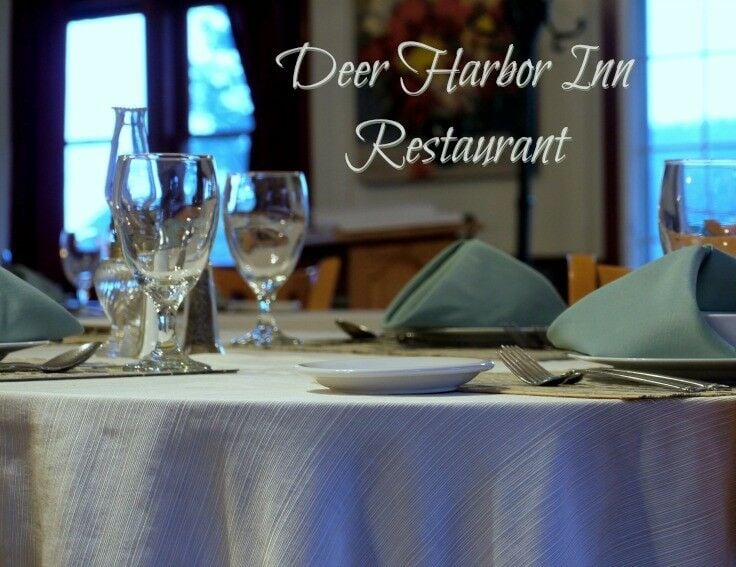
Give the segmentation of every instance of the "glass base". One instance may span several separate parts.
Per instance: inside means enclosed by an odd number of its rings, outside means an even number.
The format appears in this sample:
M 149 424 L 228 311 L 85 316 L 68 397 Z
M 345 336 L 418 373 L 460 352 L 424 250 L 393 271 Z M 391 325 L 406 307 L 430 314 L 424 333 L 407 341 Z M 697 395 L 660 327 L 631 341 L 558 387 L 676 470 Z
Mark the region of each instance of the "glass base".
M 236 345 L 252 345 L 261 347 L 299 345 L 303 342 L 296 338 L 285 335 L 277 326 L 259 321 L 255 328 L 244 335 L 233 340 L 231 344 Z
M 139 355 L 141 348 L 141 341 L 139 329 L 131 326 L 126 328 L 111 329 L 109 337 L 100 348 L 97 353 L 98 355 L 109 358 L 134 358 Z
M 136 372 L 187 373 L 207 372 L 213 370 L 210 366 L 192 359 L 180 351 L 165 351 L 158 349 L 154 349 L 149 355 L 138 361 L 124 366 L 124 370 Z

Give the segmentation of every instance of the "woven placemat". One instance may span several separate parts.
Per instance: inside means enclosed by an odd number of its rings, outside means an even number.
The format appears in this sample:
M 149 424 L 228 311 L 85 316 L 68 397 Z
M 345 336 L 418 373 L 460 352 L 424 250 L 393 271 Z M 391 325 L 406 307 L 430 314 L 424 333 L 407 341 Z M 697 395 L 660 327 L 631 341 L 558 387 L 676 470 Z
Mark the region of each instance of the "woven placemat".
M 452 356 L 488 359 L 498 359 L 499 350 L 495 347 L 424 346 L 419 343 L 404 342 L 388 337 L 364 341 L 339 338 L 331 339 L 311 339 L 297 345 L 275 345 L 265 350 L 261 347 L 249 345 L 225 345 L 228 351 L 239 352 L 266 352 L 270 351 L 281 352 L 299 352 L 332 353 L 366 355 L 427 356 Z M 549 347 L 542 349 L 524 348 L 534 359 L 542 361 L 567 359 L 566 352 Z M 64 338 L 64 343 L 75 344 L 98 340 L 104 341 L 107 337 L 107 333 L 105 329 L 101 331 L 91 328 L 85 335 Z
M 232 369 L 214 368 L 208 371 L 184 372 L 133 372 L 125 370 L 123 366 L 100 363 L 86 363 L 66 372 L 60 373 L 26 372 L 0 373 L 0 382 L 12 382 L 62 380 L 102 378 L 116 378 L 150 376 L 169 376 L 191 374 L 213 374 L 236 373 L 239 369 Z M 33 363 L 42 361 L 28 361 Z
M 518 378 L 509 373 L 494 372 L 481 374 L 471 381 L 459 387 L 459 391 L 472 393 L 491 394 L 506 394 L 553 397 L 596 399 L 643 400 L 691 397 L 713 397 L 736 396 L 736 389 L 719 391 L 712 391 L 691 393 L 679 392 L 654 386 L 603 381 L 586 376 L 579 382 L 573 385 L 562 385 L 554 387 L 545 387 L 531 386 L 520 382 Z
M 455 347 L 442 348 L 436 347 L 420 347 L 408 346 L 392 340 L 355 341 L 338 339 L 308 341 L 299 345 L 276 345 L 266 350 L 254 346 L 228 345 L 226 350 L 246 352 L 256 351 L 261 352 L 275 351 L 280 352 L 303 352 L 353 354 L 368 355 L 425 356 L 443 356 L 466 357 L 497 360 L 499 352 L 497 348 Z M 566 351 L 551 349 L 525 351 L 539 361 L 567 359 Z

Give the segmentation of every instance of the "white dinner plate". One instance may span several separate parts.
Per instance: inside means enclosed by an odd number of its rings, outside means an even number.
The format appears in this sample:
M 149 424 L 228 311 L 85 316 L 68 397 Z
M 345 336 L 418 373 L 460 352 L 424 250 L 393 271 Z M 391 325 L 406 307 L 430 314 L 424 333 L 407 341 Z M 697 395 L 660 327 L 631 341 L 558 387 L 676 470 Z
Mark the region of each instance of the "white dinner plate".
M 492 369 L 494 362 L 472 358 L 450 357 L 411 357 L 387 356 L 385 357 L 357 357 L 298 364 L 297 368 L 300 372 L 313 376 L 319 384 L 335 390 L 352 393 L 369 394 L 422 394 L 454 391 L 459 385 L 469 381 L 481 372 Z
M 736 384 L 736 358 L 640 358 L 618 357 L 603 357 L 569 353 L 570 357 L 579 360 L 604 364 L 624 369 L 647 371 L 684 377 L 707 379 L 717 379 L 721 382 L 729 384 Z
M 0 358 L 2 358 L 6 355 L 12 352 L 19 350 L 50 344 L 50 341 L 46 340 L 41 341 L 35 341 L 13 342 L 0 342 Z

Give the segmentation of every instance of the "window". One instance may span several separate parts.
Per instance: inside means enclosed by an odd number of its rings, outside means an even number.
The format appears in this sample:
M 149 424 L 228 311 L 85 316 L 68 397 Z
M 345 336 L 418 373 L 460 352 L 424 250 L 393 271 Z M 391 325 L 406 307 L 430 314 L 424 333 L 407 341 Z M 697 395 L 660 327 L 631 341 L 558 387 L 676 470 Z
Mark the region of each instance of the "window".
M 109 225 L 109 212 L 104 196 L 104 186 L 110 149 L 109 144 L 114 124 L 112 106 L 147 106 L 145 17 L 139 13 L 117 16 L 71 21 L 67 27 L 64 148 L 64 228 L 73 232 L 92 225 L 103 232 Z
M 64 226 L 68 231 L 93 226 L 103 230 L 109 225 L 109 213 L 104 198 L 104 184 L 109 154 L 109 142 L 114 128 L 112 106 L 145 106 L 168 109 L 172 106 L 171 97 L 187 97 L 187 111 L 180 119 L 183 123 L 173 125 L 173 147 L 151 147 L 155 151 L 185 151 L 216 156 L 219 182 L 223 185 L 227 171 L 243 171 L 248 169 L 251 143 L 250 136 L 254 126 L 253 103 L 226 9 L 220 5 L 206 5 L 188 8 L 184 20 L 186 41 L 181 50 L 172 54 L 174 60 L 163 62 L 169 68 L 185 68 L 189 70 L 184 77 L 175 77 L 173 86 L 159 81 L 151 82 L 158 90 L 148 88 L 148 62 L 172 51 L 160 45 L 146 45 L 146 19 L 144 12 L 70 21 L 67 27 L 65 123 L 64 203 Z M 217 265 L 228 265 L 232 262 L 220 222 L 211 259 Z M 173 121 L 179 119 L 176 112 L 172 112 Z M 168 41 L 163 33 L 159 41 Z
M 254 107 L 238 52 L 235 45 L 227 12 L 222 6 L 201 6 L 188 9 L 187 14 L 187 50 L 189 83 L 188 142 L 187 149 L 190 153 L 215 155 L 220 185 L 224 185 L 226 172 L 244 171 L 248 169 L 251 143 L 250 133 L 254 127 L 253 115 Z M 225 237 L 223 223 L 219 222 L 210 260 L 215 265 L 232 265 L 232 260 Z
M 661 180 L 666 159 L 685 158 L 736 158 L 736 105 L 733 100 L 733 93 L 736 89 L 736 34 L 731 26 L 736 19 L 736 2 L 730 0 L 647 0 L 646 11 L 647 98 L 647 152 L 648 186 L 647 191 L 648 257 L 652 259 L 662 254 L 658 237 L 657 214 Z

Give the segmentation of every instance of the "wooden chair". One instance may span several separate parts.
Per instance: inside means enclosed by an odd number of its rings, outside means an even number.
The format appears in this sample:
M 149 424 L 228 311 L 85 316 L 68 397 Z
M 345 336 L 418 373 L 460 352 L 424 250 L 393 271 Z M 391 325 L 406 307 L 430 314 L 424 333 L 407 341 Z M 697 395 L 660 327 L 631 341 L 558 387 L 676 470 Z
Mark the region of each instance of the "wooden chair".
M 339 278 L 342 261 L 337 257 L 326 257 L 313 266 L 295 271 L 280 289 L 278 293 L 278 299 L 288 301 L 298 300 L 305 310 L 325 310 L 332 307 Z M 217 290 L 225 299 L 255 299 L 254 295 L 235 268 L 213 268 L 213 276 Z
M 568 303 L 572 305 L 594 290 L 615 280 L 629 273 L 632 269 L 622 266 L 614 265 L 598 264 L 594 255 L 584 254 L 567 254 L 568 280 Z

